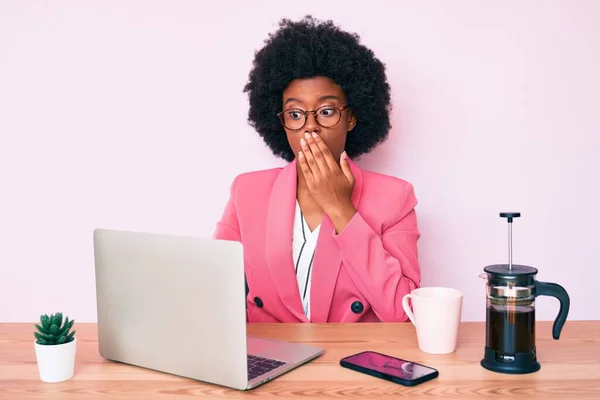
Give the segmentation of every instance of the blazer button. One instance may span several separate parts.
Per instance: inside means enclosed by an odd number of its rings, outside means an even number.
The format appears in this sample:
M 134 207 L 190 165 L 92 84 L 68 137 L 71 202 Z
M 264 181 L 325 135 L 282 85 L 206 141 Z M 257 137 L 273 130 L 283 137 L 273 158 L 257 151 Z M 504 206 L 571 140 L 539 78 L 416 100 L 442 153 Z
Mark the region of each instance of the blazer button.
M 255 305 L 259 308 L 262 308 L 263 306 L 263 302 L 259 297 L 255 297 L 254 300 Z
M 359 301 L 356 301 L 352 303 L 351 308 L 352 312 L 356 314 L 360 314 L 363 310 L 364 308 L 363 304 Z

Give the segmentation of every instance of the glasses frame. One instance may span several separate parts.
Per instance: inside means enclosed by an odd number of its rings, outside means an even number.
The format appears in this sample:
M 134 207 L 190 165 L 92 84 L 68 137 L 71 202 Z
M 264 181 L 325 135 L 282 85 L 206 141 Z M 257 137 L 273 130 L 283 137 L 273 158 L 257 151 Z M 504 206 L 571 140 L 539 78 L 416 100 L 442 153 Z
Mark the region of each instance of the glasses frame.
M 351 106 L 348 104 L 343 107 L 324 106 L 320 107 L 315 110 L 304 110 L 296 108 L 289 108 L 277 113 L 278 118 L 283 126 L 287 129 L 291 131 L 297 131 L 302 130 L 305 126 L 308 120 L 308 114 L 312 113 L 316 121 L 321 127 L 326 128 L 332 128 L 336 126 L 341 121 L 341 117 L 344 110 Z M 317 111 L 322 109 L 336 109 L 340 112 L 338 121 L 334 124 L 330 126 L 325 126 L 320 123 L 317 117 Z M 289 128 L 285 125 L 284 121 L 283 114 L 292 110 L 297 111 L 304 114 L 304 124 L 300 128 L 294 129 Z

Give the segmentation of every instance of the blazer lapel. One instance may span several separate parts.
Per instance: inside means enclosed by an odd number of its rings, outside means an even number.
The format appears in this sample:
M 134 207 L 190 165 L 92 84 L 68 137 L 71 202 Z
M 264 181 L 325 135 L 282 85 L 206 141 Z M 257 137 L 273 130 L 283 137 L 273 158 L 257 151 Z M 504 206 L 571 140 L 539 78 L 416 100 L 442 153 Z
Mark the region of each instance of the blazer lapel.
M 297 177 L 296 162 L 294 161 L 280 171 L 273 185 L 269 200 L 266 231 L 266 250 L 268 267 L 275 287 L 283 303 L 289 312 L 301 322 L 308 322 L 301 301 L 294 267 L 292 249 L 293 227 L 297 188 Z
M 342 261 L 338 247 L 334 240 L 335 231 L 332 222 L 328 216 L 324 214 L 321 226 L 314 258 L 311 282 L 311 295 L 310 299 L 311 315 L 311 321 L 317 323 L 327 322 L 334 292 L 338 276 Z M 361 198 L 363 178 L 361 169 L 353 162 L 349 159 L 349 163 L 353 175 L 355 179 L 355 183 L 351 198 L 353 205 L 357 210 Z

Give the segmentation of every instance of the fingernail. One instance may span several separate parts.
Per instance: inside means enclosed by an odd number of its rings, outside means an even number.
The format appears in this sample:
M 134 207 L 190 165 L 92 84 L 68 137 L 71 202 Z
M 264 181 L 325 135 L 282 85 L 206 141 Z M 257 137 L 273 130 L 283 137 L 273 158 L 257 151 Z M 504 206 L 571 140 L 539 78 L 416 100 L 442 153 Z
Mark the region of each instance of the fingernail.
M 303 158 L 304 156 L 302 151 L 298 151 L 300 152 L 298 154 L 299 158 Z
M 313 132 L 312 135 L 313 138 L 317 138 L 317 136 L 318 136 L 316 132 Z
M 307 141 L 306 143 L 305 139 L 301 138 L 300 140 L 301 144 L 301 146 L 305 147 L 307 145 Z
M 306 132 L 305 133 L 305 138 L 308 139 L 310 138 L 310 135 L 308 131 Z

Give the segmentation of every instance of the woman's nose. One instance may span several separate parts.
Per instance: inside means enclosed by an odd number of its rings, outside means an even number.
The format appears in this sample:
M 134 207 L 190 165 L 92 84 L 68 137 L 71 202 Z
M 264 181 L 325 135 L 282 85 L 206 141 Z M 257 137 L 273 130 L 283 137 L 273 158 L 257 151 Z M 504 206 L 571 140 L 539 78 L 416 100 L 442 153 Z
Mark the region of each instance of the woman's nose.
M 304 131 L 309 131 L 307 132 L 311 133 L 314 131 L 318 133 L 320 133 L 320 126 L 317 121 L 315 116 L 311 113 L 309 113 L 307 117 L 307 119 L 306 123 L 304 127 Z

